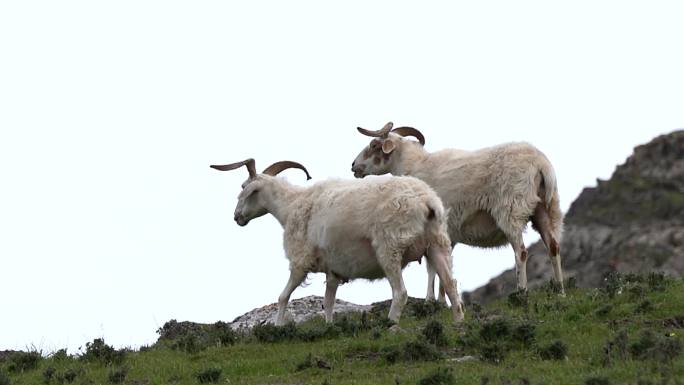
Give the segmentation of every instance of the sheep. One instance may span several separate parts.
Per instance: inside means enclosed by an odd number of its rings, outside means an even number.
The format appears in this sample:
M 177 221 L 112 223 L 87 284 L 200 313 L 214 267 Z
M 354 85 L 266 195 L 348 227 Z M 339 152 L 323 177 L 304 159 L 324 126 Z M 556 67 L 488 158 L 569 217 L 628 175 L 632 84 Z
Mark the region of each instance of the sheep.
M 442 204 L 436 193 L 426 183 L 412 177 L 371 178 L 364 180 L 326 180 L 305 188 L 295 185 L 275 176 L 286 168 L 302 169 L 310 180 L 309 173 L 303 165 L 289 161 L 278 162 L 268 167 L 260 174 L 256 174 L 254 158 L 226 165 L 211 165 L 215 170 L 226 171 L 246 166 L 250 176 L 242 185 L 234 215 L 235 222 L 240 226 L 246 226 L 252 219 L 271 213 L 284 228 L 284 250 L 289 263 L 290 274 L 288 282 L 279 297 L 276 325 L 284 324 L 286 307 L 291 294 L 312 271 L 326 273 L 326 288 L 324 300 L 325 320 L 332 323 L 334 301 L 338 285 L 353 279 L 362 278 L 372 280 L 387 277 L 392 290 L 392 301 L 388 318 L 397 323 L 408 298 L 401 271 L 410 262 L 420 260 L 424 254 L 436 271 L 452 304 L 454 321 L 463 320 L 463 309 L 451 273 L 450 242 L 446 229 L 446 215 Z
M 526 263 L 528 255 L 523 241 L 522 234 L 528 222 L 532 221 L 532 226 L 540 235 L 547 249 L 560 295 L 564 297 L 563 278 L 561 267 L 560 245 L 563 222 L 559 202 L 555 173 L 551 164 L 544 154 L 530 143 L 520 142 L 502 144 L 473 151 L 446 149 L 431 154 L 424 149 L 425 137 L 417 129 L 410 127 L 400 127 L 392 130 L 393 125 L 390 121 L 380 130 L 372 131 L 357 127 L 360 133 L 374 138 L 359 154 L 352 163 L 352 171 L 357 178 L 385 174 L 414 176 L 428 183 L 439 195 L 448 211 L 448 229 L 453 248 L 458 243 L 485 248 L 498 247 L 510 244 L 514 251 L 518 290 L 527 290 Z M 428 292 L 426 298 L 434 299 L 434 272 L 428 260 Z M 410 136 L 415 137 L 418 141 L 405 139 Z M 445 301 L 443 294 L 440 290 L 440 300 Z

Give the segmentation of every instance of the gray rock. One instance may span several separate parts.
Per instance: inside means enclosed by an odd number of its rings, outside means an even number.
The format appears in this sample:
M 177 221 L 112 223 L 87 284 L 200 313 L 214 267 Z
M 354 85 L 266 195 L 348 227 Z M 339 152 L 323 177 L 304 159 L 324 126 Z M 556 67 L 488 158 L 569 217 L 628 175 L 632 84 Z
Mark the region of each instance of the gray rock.
M 288 303 L 286 319 L 297 323 L 303 322 L 317 316 L 324 317 L 323 304 L 323 297 L 317 296 L 309 296 L 303 298 L 292 300 Z M 275 319 L 277 314 L 277 303 L 273 303 L 253 310 L 234 319 L 230 326 L 234 329 L 241 329 L 250 328 L 257 324 L 266 323 L 275 323 Z M 334 314 L 338 314 L 350 312 L 358 312 L 369 311 L 372 305 L 359 305 L 337 299 L 335 303 L 334 310 Z
M 476 361 L 480 360 L 476 357 L 474 356 L 462 356 L 464 357 L 452 358 L 447 361 L 459 363 L 471 361 Z

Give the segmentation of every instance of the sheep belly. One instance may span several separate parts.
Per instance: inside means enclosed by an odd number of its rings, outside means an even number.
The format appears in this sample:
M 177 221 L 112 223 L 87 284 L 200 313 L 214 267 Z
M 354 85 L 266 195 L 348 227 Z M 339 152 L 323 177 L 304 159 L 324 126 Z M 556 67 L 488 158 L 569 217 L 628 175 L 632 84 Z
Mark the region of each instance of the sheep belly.
M 497 225 L 493 217 L 487 211 L 479 210 L 472 214 L 459 226 L 450 223 L 450 236 L 454 242 L 462 243 L 467 245 L 479 247 L 496 247 L 506 245 L 508 242 L 506 236 Z M 452 229 L 458 229 L 456 232 Z
M 384 277 L 384 272 L 378 263 L 376 253 L 368 238 L 360 237 L 350 237 L 348 233 L 336 232 L 332 234 L 328 232 L 324 242 L 319 246 L 319 250 L 325 250 L 321 256 L 325 271 L 330 272 L 342 280 L 349 280 L 358 278 L 369 279 L 378 279 Z

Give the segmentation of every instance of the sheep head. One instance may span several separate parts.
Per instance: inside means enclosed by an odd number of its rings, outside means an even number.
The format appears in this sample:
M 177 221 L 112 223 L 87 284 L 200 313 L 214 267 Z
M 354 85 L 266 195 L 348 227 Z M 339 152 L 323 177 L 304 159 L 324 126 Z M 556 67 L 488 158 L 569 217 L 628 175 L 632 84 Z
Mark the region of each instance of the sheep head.
M 271 194 L 270 187 L 272 178 L 284 170 L 291 168 L 299 168 L 305 172 L 308 180 L 311 178 L 306 168 L 297 162 L 287 161 L 276 162 L 265 169 L 261 174 L 257 174 L 255 170 L 255 163 L 254 159 L 250 158 L 244 161 L 223 165 L 211 165 L 210 167 L 220 171 L 227 171 L 246 166 L 249 174 L 248 179 L 242 183 L 242 189 L 238 197 L 238 202 L 234 214 L 234 220 L 240 226 L 245 226 L 253 219 L 264 215 L 269 212 L 268 208 Z
M 410 141 L 404 137 L 412 136 L 419 140 L 420 145 L 425 145 L 425 138 L 417 129 L 410 127 L 401 127 L 392 129 L 394 123 L 388 122 L 381 130 L 373 131 L 358 127 L 356 128 L 361 134 L 375 138 L 361 151 L 352 164 L 352 171 L 355 177 L 360 178 L 369 175 L 382 175 L 390 172 L 393 162 L 397 158 L 396 153 L 398 153 L 405 142 Z

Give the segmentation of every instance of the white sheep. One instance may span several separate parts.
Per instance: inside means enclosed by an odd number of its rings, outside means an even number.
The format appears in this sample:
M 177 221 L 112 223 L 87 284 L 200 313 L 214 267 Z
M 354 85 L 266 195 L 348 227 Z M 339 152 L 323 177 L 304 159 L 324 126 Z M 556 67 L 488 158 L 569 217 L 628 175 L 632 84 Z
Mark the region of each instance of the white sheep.
M 352 170 L 357 178 L 385 174 L 414 176 L 428 183 L 439 195 L 448 211 L 448 230 L 453 246 L 458 243 L 487 248 L 511 244 L 514 251 L 518 290 L 527 289 L 526 264 L 528 254 L 523 241 L 522 234 L 528 222 L 539 232 L 548 252 L 553 268 L 555 282 L 560 285 L 560 294 L 564 295 L 560 250 L 561 235 L 563 226 L 555 174 L 552 166 L 544 154 L 529 143 L 508 143 L 472 151 L 448 149 L 430 153 L 424 149 L 425 139 L 421 132 L 411 127 L 401 127 L 393 130 L 391 121 L 382 130 L 370 131 L 359 127 L 358 132 L 375 138 L 361 151 L 352 164 Z M 434 272 L 428 261 L 428 299 L 434 299 Z M 407 136 L 414 136 L 418 141 L 408 140 Z M 440 300 L 445 300 L 440 290 Z
M 408 297 L 402 278 L 402 270 L 409 262 L 420 260 L 424 254 L 438 275 L 452 304 L 454 320 L 459 322 L 463 317 L 463 309 L 451 273 L 450 243 L 446 229 L 446 217 L 442 203 L 435 192 L 424 182 L 412 177 L 374 178 L 363 180 L 327 180 L 304 188 L 274 176 L 287 168 L 300 168 L 310 178 L 307 169 L 299 163 L 287 161 L 274 163 L 260 174 L 256 173 L 254 159 L 248 159 L 237 163 L 211 167 L 220 171 L 232 170 L 246 165 L 250 177 L 243 183 L 235 211 L 234 218 L 238 225 L 245 226 L 252 219 L 271 213 L 284 228 L 284 250 L 290 266 L 290 277 L 278 300 L 277 326 L 285 322 L 285 311 L 290 295 L 305 279 L 309 272 L 321 272 L 326 274 L 326 289 L 324 303 L 326 321 L 331 322 L 336 291 L 339 284 L 356 278 L 375 279 L 387 277 L 392 289 L 392 301 L 389 313 L 390 320 L 398 321 Z

